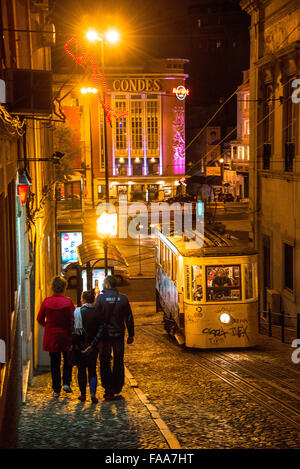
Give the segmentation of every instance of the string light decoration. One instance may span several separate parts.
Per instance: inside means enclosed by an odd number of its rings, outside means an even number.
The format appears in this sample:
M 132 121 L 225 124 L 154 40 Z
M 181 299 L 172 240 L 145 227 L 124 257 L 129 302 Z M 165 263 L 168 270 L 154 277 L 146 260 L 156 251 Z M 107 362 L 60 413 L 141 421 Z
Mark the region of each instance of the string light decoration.
M 95 89 L 99 90 L 102 85 L 104 95 L 108 94 L 105 80 L 103 75 L 93 58 L 87 51 L 81 41 L 75 36 L 68 40 L 64 47 L 67 53 L 88 75 Z M 106 116 L 107 121 L 112 125 L 112 118 L 118 119 L 126 117 L 128 115 L 128 111 L 117 111 L 112 109 L 109 104 L 106 104 L 97 91 L 97 97 L 103 108 Z M 76 51 L 78 50 L 82 51 L 79 55 L 75 55 L 70 49 L 71 43 Z

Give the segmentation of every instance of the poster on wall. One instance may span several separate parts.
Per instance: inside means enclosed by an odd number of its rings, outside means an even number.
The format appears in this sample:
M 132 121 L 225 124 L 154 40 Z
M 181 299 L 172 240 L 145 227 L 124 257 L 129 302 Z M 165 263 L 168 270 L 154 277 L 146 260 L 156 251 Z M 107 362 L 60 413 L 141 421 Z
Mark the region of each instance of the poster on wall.
M 95 289 L 99 289 L 101 293 L 103 287 L 103 283 L 105 276 L 105 270 L 103 269 L 93 269 L 92 274 L 92 288 Z M 83 291 L 87 291 L 87 273 L 85 269 L 82 272 L 83 287 Z M 108 269 L 108 275 L 112 275 L 112 269 Z
M 78 262 L 79 259 L 76 247 L 82 244 L 82 232 L 64 232 L 66 233 L 61 233 L 61 262 L 64 263 L 74 262 Z

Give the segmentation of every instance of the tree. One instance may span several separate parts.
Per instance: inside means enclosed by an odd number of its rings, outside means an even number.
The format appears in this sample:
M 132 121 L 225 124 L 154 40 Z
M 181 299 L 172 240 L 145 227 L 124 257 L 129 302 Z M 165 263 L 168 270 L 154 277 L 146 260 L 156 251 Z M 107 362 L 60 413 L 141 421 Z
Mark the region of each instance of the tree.
M 56 172 L 55 170 L 56 182 L 59 183 L 65 183 L 71 180 L 74 173 L 79 171 L 74 166 L 74 160 L 79 159 L 81 155 L 80 147 L 77 143 L 77 136 L 75 131 L 67 124 L 63 123 L 64 124 L 58 124 L 55 129 L 53 135 L 53 146 L 54 152 L 60 152 L 64 155 L 55 166 Z

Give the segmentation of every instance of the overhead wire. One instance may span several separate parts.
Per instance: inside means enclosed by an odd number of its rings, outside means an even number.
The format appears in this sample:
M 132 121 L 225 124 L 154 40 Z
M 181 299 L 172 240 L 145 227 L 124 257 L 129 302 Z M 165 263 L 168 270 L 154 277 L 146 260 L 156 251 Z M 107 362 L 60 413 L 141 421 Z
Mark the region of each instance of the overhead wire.
M 204 131 L 212 121 L 215 117 L 222 109 L 237 93 L 240 89 L 242 89 L 245 84 L 245 82 L 244 82 L 236 89 L 216 111 L 213 115 L 204 126 L 189 143 L 185 148 L 186 151 L 192 144 Z M 285 37 L 277 47 L 277 52 L 284 43 L 291 35 L 292 35 L 295 30 L 299 28 L 300 24 L 300 21 Z M 280 103 L 281 104 L 283 103 L 279 97 Z M 273 57 L 275 54 L 275 52 L 272 52 Z M 202 159 L 207 155 L 203 155 L 205 156 L 200 159 Z M 195 167 L 193 166 L 194 167 L 189 169 L 191 170 Z M 225 136 L 223 140 L 226 138 Z
M 224 138 L 207 153 L 191 168 L 187 171 L 191 171 L 196 169 L 200 166 L 202 165 L 202 160 L 208 156 L 222 143 L 238 128 L 236 127 L 230 131 Z M 289 96 L 286 98 L 281 99 L 279 104 L 276 108 L 275 105 L 270 112 L 264 116 L 261 120 L 257 122 L 254 128 L 257 129 L 257 127 L 263 123 L 270 115 L 274 113 L 276 109 L 286 102 L 291 97 Z M 211 164 L 219 160 L 221 156 L 225 155 L 227 151 L 228 150 L 224 150 L 220 155 L 210 162 Z M 283 88 L 290 83 L 292 79 L 290 77 L 282 86 Z M 257 145 L 257 147 L 253 150 L 255 151 L 262 146 L 265 142 L 261 143 L 263 144 Z M 251 119 L 251 109 L 250 111 L 250 115 L 249 120 Z M 289 126 L 286 126 L 283 130 L 284 131 Z M 249 160 L 249 162 L 250 162 L 254 160 Z

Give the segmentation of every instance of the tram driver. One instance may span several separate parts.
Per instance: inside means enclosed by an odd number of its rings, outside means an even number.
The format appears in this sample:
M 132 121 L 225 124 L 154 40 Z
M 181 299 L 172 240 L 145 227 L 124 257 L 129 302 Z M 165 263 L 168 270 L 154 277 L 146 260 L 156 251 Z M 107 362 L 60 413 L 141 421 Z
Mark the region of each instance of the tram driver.
M 224 268 L 219 268 L 217 272 L 217 275 L 213 278 L 212 282 L 212 286 L 216 295 L 230 296 L 230 289 L 226 287 L 230 287 L 232 286 L 232 282 Z

